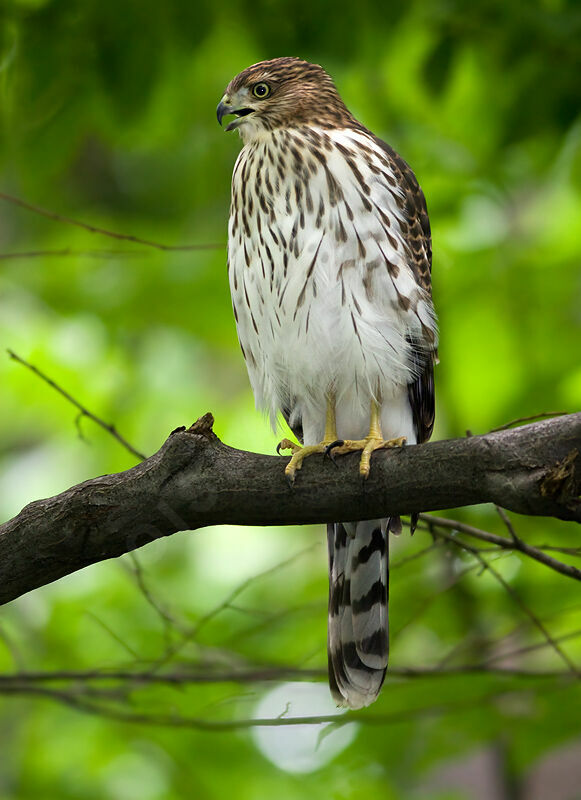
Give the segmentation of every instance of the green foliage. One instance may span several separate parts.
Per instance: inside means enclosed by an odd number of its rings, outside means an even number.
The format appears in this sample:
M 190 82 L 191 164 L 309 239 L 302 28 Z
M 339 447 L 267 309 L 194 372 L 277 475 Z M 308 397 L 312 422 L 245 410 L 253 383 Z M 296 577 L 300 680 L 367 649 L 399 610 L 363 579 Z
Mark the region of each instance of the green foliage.
M 581 10 L 572 0 L 442 2 L 293 3 L 271 0 L 212 3 L 13 0 L 4 4 L 0 26 L 1 190 L 60 215 L 164 245 L 217 244 L 218 249 L 166 251 L 89 232 L 1 200 L 0 254 L 31 254 L 0 260 L 0 344 L 34 363 L 144 452 L 154 452 L 172 429 L 212 409 L 218 435 L 233 446 L 273 453 L 277 438 L 255 410 L 236 340 L 224 265 L 230 174 L 240 144 L 216 126 L 214 109 L 230 77 L 255 60 L 294 54 L 321 63 L 332 73 L 349 107 L 413 165 L 428 198 L 434 237 L 434 293 L 441 326 L 440 365 L 437 370 L 437 438 L 484 432 L 511 419 L 547 411 L 578 410 L 581 404 L 581 273 L 579 269 L 581 217 Z M 0 700 L 0 798 L 167 800 L 174 798 L 339 798 L 452 796 L 430 790 L 432 769 L 459 755 L 501 743 L 517 776 L 552 749 L 578 735 L 579 687 L 564 680 L 471 673 L 406 678 L 393 672 L 377 705 L 363 716 L 353 743 L 329 765 L 305 777 L 285 773 L 264 759 L 247 730 L 220 732 L 130 723 L 82 712 L 37 695 Z M 172 623 L 148 603 L 129 558 L 97 565 L 14 602 L 0 612 L 0 672 L 148 667 L 188 631 L 197 634 L 176 653 L 174 666 L 186 672 L 207 662 L 213 671 L 252 664 L 325 669 L 326 565 L 321 530 L 219 528 L 158 541 L 138 553 L 147 586 Z M 525 658 L 499 662 L 538 670 L 567 668 L 527 615 L 492 575 L 452 544 L 441 543 L 420 556 L 433 540 L 424 530 L 394 541 L 391 614 L 393 668 L 472 664 L 535 645 Z M 28 502 L 98 474 L 128 468 L 135 460 L 108 434 L 81 418 L 77 435 L 74 408 L 20 365 L 0 358 L 0 509 L 6 519 Z M 521 599 L 578 664 L 578 586 L 527 558 L 487 555 Z M 133 687 L 127 711 L 225 721 L 249 718 L 269 684 L 196 683 L 179 688 L 159 685 Z M 518 533 L 530 543 L 575 547 L 575 530 L 557 521 L 514 518 Z M 507 534 L 494 510 L 476 507 L 455 515 L 476 527 Z M 221 606 L 235 587 L 316 542 L 316 546 L 283 568 L 251 582 L 231 603 Z M 383 725 L 365 723 L 375 715 L 386 717 Z

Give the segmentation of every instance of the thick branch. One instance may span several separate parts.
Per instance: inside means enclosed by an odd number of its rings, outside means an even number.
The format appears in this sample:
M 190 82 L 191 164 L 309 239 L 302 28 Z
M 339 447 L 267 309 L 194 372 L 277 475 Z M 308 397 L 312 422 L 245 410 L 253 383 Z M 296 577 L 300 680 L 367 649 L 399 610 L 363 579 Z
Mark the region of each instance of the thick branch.
M 357 470 L 358 454 L 340 457 L 337 468 L 331 461 L 313 457 L 307 460 L 292 489 L 283 477 L 287 458 L 243 452 L 226 446 L 211 432 L 212 416 L 207 414 L 190 428 L 175 431 L 156 454 L 130 470 L 89 480 L 52 498 L 31 503 L 16 517 L 0 527 L 0 604 L 90 564 L 126 553 L 162 536 L 215 524 L 275 525 L 363 519 L 491 502 L 515 512 L 581 521 L 581 412 L 518 428 L 479 436 L 431 443 L 374 454 L 370 478 L 362 483 Z

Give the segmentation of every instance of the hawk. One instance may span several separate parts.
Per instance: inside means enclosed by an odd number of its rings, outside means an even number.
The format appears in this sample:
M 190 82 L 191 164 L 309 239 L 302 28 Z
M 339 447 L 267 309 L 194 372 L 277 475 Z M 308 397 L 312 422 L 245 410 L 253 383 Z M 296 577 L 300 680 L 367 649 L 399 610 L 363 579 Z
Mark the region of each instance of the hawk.
M 217 109 L 218 120 L 234 115 L 226 130 L 238 130 L 244 144 L 233 171 L 229 225 L 228 272 L 238 335 L 258 407 L 268 410 L 273 426 L 280 411 L 302 445 L 283 440 L 278 447 L 293 451 L 285 472 L 291 484 L 306 457 L 314 453 L 339 454 L 361 449 L 360 472 L 364 479 L 369 474 L 371 454 L 377 449 L 427 441 L 435 423 L 433 369 L 436 358 L 437 328 L 431 293 L 431 233 L 424 195 L 409 165 L 389 146 L 352 116 L 323 67 L 287 56 L 249 66 L 229 83 Z M 338 704 L 358 709 L 375 701 L 384 679 L 388 660 L 388 533 L 401 531 L 401 520 L 395 518 L 328 524 L 329 572 L 328 662 L 331 692 Z

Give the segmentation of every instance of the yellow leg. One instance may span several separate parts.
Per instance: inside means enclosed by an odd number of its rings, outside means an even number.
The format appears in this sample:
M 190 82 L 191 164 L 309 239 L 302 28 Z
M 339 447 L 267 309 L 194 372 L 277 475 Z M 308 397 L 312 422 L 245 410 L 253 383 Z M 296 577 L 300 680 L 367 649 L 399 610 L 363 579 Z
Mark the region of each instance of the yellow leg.
M 370 461 L 371 455 L 375 450 L 387 448 L 402 447 L 406 442 L 406 437 L 399 437 L 392 439 L 384 440 L 382 435 L 380 417 L 380 407 L 376 401 L 372 400 L 371 402 L 370 425 L 369 432 L 366 438 L 361 440 L 344 440 L 333 449 L 333 455 L 343 454 L 360 450 L 362 450 L 359 468 L 360 473 L 363 478 L 367 478 L 370 471 Z
M 336 426 L 335 399 L 333 395 L 329 395 L 327 399 L 325 431 L 323 441 L 314 445 L 301 446 L 285 438 L 281 441 L 277 447 L 277 452 L 284 450 L 291 450 L 292 454 L 291 458 L 285 469 L 285 473 L 289 482 L 294 483 L 296 472 L 301 469 L 304 459 L 308 456 L 317 453 L 326 453 L 329 446 L 337 440 Z

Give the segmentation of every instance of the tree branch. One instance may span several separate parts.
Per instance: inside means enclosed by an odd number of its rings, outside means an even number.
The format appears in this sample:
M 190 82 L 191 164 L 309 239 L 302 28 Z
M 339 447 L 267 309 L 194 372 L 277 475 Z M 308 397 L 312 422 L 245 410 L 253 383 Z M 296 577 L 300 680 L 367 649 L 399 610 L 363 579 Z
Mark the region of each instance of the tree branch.
M 73 396 L 37 367 L 27 361 L 11 350 L 7 349 L 9 357 L 25 367 L 67 400 L 71 404 L 78 409 L 79 413 L 76 420 L 76 424 L 80 434 L 80 418 L 85 417 L 91 420 L 111 435 L 126 449 L 137 458 L 141 460 L 145 460 L 146 456 L 134 448 L 116 429 L 114 425 L 105 422 L 90 411 L 78 401 Z
M 464 523 L 431 515 L 420 514 L 420 519 L 427 524 L 428 529 L 433 532 L 439 527 L 450 529 L 487 542 L 506 550 L 519 551 L 559 573 L 581 581 L 581 570 L 573 565 L 566 564 L 545 553 L 540 549 L 526 543 L 521 539 L 515 536 L 511 540 L 489 532 L 478 529 Z M 569 549 L 569 554 L 577 555 L 577 553 Z
M 162 536 L 215 524 L 284 525 L 367 519 L 491 502 L 518 513 L 548 516 L 581 522 L 581 412 L 517 428 L 479 436 L 424 444 L 375 454 L 370 478 L 362 483 L 357 472 L 358 453 L 342 457 L 336 466 L 327 459 L 308 458 L 293 488 L 289 488 L 283 472 L 288 458 L 243 452 L 224 445 L 212 432 L 213 417 L 208 413 L 187 430 L 183 427 L 173 432 L 156 454 L 125 472 L 94 478 L 49 499 L 32 502 L 13 519 L 0 527 L 0 603 L 8 602 L 24 593 L 98 561 L 122 555 Z
M 126 234 L 110 231 L 36 206 L 4 192 L 0 192 L 0 199 L 55 221 L 65 223 L 82 228 L 88 232 L 134 243 L 141 244 L 163 251 L 187 251 L 217 249 L 225 249 L 225 244 L 216 243 L 189 245 L 180 246 L 168 245 L 138 237 L 130 234 Z

